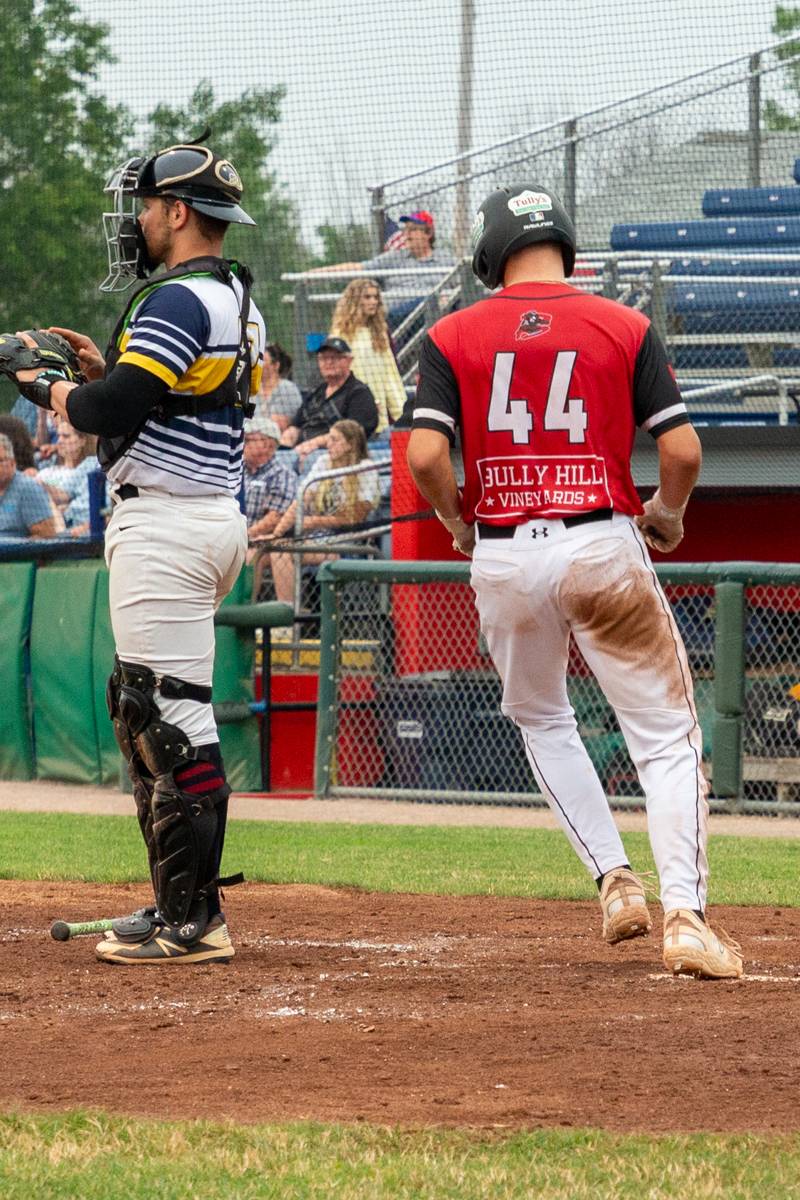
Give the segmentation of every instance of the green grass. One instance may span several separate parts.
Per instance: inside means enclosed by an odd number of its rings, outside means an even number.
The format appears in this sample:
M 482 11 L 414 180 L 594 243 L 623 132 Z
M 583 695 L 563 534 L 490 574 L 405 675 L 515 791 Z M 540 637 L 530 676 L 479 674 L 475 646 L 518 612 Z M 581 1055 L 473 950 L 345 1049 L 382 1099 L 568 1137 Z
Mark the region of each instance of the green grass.
M 595 896 L 593 885 L 560 831 L 461 827 L 401 826 L 234 821 L 229 827 L 223 871 L 243 870 L 252 881 L 357 886 L 371 891 L 580 899 Z M 68 814 L 0 812 L 0 878 L 134 882 L 147 880 L 145 856 L 135 818 Z M 710 840 L 711 903 L 796 906 L 800 900 L 800 840 L 717 836 Z M 635 868 L 645 871 L 653 866 L 646 834 L 627 834 L 623 839 Z
M 367 1126 L 324 1126 L 310 1123 L 246 1126 L 120 1120 L 78 1112 L 67 1118 L 17 1116 L 0 1118 L 0 1193 L 4 1200 L 214 1200 L 218 1197 L 246 1200 L 473 1200 L 641 1200 L 769 1197 L 774 1200 L 800 1196 L 800 1136 L 759 1139 L 750 1135 L 630 1136 L 574 1131 L 537 1131 L 512 1135 L 442 1130 L 409 1131 Z

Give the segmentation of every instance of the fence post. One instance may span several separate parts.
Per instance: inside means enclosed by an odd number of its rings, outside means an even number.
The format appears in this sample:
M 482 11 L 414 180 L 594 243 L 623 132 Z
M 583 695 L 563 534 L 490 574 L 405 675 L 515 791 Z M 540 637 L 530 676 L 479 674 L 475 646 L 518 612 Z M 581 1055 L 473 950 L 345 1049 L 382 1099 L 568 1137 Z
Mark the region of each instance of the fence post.
M 760 169 L 761 147 L 760 117 L 761 101 L 761 76 L 760 72 L 761 58 L 760 54 L 756 53 L 751 56 L 749 62 L 748 97 L 748 179 L 750 187 L 759 187 L 761 180 Z
M 607 259 L 604 264 L 603 271 L 603 296 L 617 301 L 619 294 L 619 269 L 617 259 Z
M 714 718 L 712 752 L 713 789 L 716 796 L 734 799 L 731 809 L 738 808 L 742 797 L 742 730 L 744 710 L 745 634 L 745 592 L 743 583 L 726 581 L 717 584 L 715 592 L 716 611 L 715 640 Z
M 293 341 L 294 355 L 294 379 L 300 388 L 308 387 L 309 377 L 308 354 L 306 346 L 306 335 L 309 331 L 309 318 L 308 285 L 305 279 L 295 281 L 294 306 L 294 337 Z
M 652 324 L 661 341 L 666 344 L 667 340 L 667 323 L 664 287 L 662 280 L 662 270 L 660 262 L 653 260 L 651 268 L 651 318 Z
M 325 798 L 329 789 L 336 731 L 336 653 L 337 637 L 336 586 L 335 581 L 325 577 L 325 565 L 319 571 L 321 620 L 320 639 L 320 657 L 314 779 L 314 791 L 317 798 Z
M 470 306 L 482 297 L 484 293 L 471 267 L 471 261 L 465 259 L 459 266 L 459 277 L 462 303 L 460 307 L 465 308 Z
M 564 136 L 565 140 L 564 155 L 564 202 L 566 210 L 574 223 L 576 216 L 576 205 L 577 145 L 575 137 L 577 126 L 577 118 L 572 118 L 564 123 Z
M 371 218 L 374 254 L 379 254 L 383 251 L 385 240 L 385 218 L 384 187 L 376 186 L 370 189 L 371 195 Z

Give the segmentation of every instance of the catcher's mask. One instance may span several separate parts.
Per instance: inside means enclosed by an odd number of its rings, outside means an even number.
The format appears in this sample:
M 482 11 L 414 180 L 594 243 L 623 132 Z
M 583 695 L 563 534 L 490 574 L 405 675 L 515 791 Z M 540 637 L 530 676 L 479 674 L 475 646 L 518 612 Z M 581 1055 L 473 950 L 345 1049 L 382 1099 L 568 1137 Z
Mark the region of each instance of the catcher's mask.
M 104 190 L 112 198 L 113 210 L 104 212 L 103 221 L 109 261 L 109 274 L 100 286 L 101 291 L 124 290 L 136 278 L 146 278 L 157 265 L 150 259 L 137 217 L 135 201 L 140 197 L 172 197 L 180 199 L 193 209 L 224 222 L 251 225 L 256 224 L 240 206 L 243 188 L 239 175 L 230 162 L 216 155 L 206 145 L 182 144 L 167 148 L 148 158 L 140 157 L 130 158 L 113 171 Z

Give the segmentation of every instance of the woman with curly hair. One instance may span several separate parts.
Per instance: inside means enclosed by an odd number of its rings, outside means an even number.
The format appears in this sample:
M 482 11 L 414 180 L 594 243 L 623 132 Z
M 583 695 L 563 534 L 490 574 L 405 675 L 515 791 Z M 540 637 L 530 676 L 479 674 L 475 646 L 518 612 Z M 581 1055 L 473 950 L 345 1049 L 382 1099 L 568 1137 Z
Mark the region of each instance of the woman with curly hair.
M 344 290 L 335 308 L 330 335 L 340 337 L 350 344 L 353 354 L 352 374 L 370 388 L 374 396 L 379 416 L 376 435 L 384 434 L 390 424 L 398 420 L 407 398 L 390 343 L 387 320 L 379 285 L 373 279 L 360 278 L 351 281 Z

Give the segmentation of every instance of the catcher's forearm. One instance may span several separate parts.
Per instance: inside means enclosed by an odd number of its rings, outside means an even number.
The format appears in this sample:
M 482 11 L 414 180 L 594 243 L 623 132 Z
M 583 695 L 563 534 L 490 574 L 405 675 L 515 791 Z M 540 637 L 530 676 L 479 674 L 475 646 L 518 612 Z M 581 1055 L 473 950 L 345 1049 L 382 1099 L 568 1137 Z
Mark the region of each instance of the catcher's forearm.
M 83 384 L 73 389 L 66 398 L 66 417 L 78 431 L 110 437 L 120 436 L 133 431 L 160 402 L 168 391 L 167 383 L 144 369 L 127 364 L 120 364 L 104 379 Z M 56 384 L 53 390 L 61 389 L 62 385 Z

